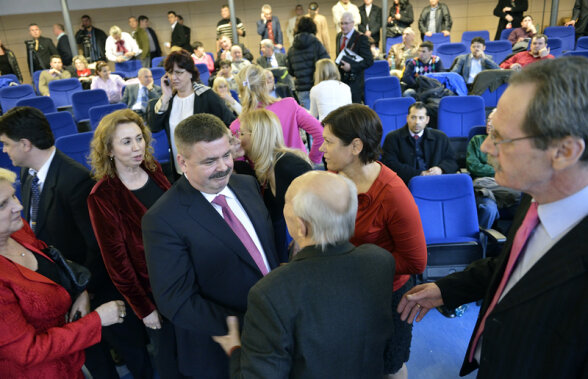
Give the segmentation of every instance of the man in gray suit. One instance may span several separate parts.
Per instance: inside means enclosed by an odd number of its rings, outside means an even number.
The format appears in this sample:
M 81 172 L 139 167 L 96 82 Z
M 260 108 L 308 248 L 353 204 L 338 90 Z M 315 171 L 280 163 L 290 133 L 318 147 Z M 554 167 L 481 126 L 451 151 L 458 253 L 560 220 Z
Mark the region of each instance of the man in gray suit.
M 586 378 L 588 374 L 588 311 L 588 251 L 585 240 L 588 229 L 588 125 L 584 116 L 588 105 L 588 67 L 584 57 L 564 57 L 532 63 L 511 76 L 508 87 L 500 99 L 493 120 L 493 128 L 481 147 L 495 170 L 495 179 L 499 185 L 525 192 L 503 251 L 499 256 L 475 261 L 464 271 L 452 274 L 435 282 L 416 286 L 405 294 L 398 307 L 402 320 L 420 321 L 430 309 L 443 305 L 452 308 L 477 300 L 483 301 L 460 374 L 464 376 L 479 367 L 478 378 Z
M 471 52 L 470 54 L 459 55 L 451 67 L 451 72 L 457 73 L 463 77 L 469 89 L 477 74 L 483 70 L 494 69 L 499 69 L 498 64 L 493 61 L 491 56 L 485 55 L 484 51 L 486 47 L 485 40 L 481 37 L 473 37 L 470 48 Z
M 391 340 L 393 279 L 396 261 L 389 252 L 374 245 L 353 246 L 348 240 L 354 232 L 357 209 L 357 192 L 354 184 L 342 176 L 327 172 L 311 171 L 299 177 L 292 182 L 285 196 L 284 216 L 290 234 L 301 249 L 287 265 L 278 268 L 257 283 L 249 292 L 247 313 L 244 320 L 242 338 L 240 342 L 236 317 L 228 317 L 229 335 L 214 338 L 230 356 L 231 377 L 272 378 L 375 378 L 384 376 L 384 353 Z
M 260 42 L 260 47 L 262 54 L 256 61 L 257 64 L 264 68 L 287 67 L 287 57 L 283 54 L 279 52 L 275 52 L 275 48 L 273 43 L 270 39 L 265 39 Z
M 154 84 L 151 71 L 147 68 L 141 68 L 138 73 L 139 84 L 133 84 L 126 87 L 124 93 L 122 101 L 124 103 L 131 109 L 140 115 L 145 119 L 145 113 L 149 101 L 153 99 L 157 99 L 161 96 L 162 92 L 161 88 Z

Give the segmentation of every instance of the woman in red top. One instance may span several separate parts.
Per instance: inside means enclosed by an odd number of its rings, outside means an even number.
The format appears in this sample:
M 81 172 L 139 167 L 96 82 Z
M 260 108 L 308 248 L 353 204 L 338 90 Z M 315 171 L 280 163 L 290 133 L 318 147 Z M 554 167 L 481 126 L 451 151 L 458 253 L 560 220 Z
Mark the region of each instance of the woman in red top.
M 84 362 L 84 349 L 101 341 L 101 327 L 122 322 L 124 315 L 124 304 L 120 301 L 114 301 L 101 305 L 93 312 L 89 313 L 89 297 L 85 291 L 77 297 L 73 303 L 69 293 L 60 284 L 59 267 L 41 251 L 47 247 L 43 241 L 37 240 L 29 226 L 22 219 L 20 215 L 22 207 L 16 196 L 12 185 L 16 175 L 5 169 L 0 169 L 0 313 L 2 317 L 0 324 L 0 378 L 84 378 L 81 369 Z M 76 321 L 72 321 L 78 311 L 81 318 Z
M 382 136 L 382 126 L 379 118 L 374 111 L 363 105 L 352 104 L 335 109 L 323 120 L 324 130 L 324 142 L 320 149 L 323 153 L 328 169 L 339 173 L 351 179 L 358 188 L 358 213 L 356 219 L 355 233 L 351 241 L 355 245 L 373 243 L 389 251 L 396 259 L 396 270 L 394 280 L 394 311 L 403 294 L 415 285 L 411 276 L 424 272 L 427 257 L 426 244 L 418 209 L 411 194 L 405 184 L 395 173 L 377 160 L 380 155 L 380 143 Z M 400 320 L 395 310 L 395 326 L 394 342 L 386 356 L 386 369 L 391 378 L 405 378 L 407 374 L 405 363 L 409 357 L 412 326 Z

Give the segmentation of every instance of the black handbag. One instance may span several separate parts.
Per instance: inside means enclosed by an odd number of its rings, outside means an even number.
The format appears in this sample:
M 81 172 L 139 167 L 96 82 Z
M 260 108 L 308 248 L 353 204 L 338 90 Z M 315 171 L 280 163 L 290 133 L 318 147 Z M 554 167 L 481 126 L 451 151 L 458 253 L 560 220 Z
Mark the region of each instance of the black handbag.
M 48 247 L 42 251 L 59 266 L 59 273 L 62 286 L 66 289 L 73 301 L 86 289 L 91 277 L 91 273 L 87 268 L 64 257 L 59 250 L 52 246 Z

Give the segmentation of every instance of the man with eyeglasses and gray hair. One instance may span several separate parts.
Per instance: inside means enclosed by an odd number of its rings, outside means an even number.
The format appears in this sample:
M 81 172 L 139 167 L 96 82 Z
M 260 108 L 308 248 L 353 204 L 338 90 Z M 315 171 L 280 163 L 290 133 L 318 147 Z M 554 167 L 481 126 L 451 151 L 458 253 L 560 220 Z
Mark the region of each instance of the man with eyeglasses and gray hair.
M 464 271 L 452 274 L 435 282 L 416 286 L 405 294 L 398 307 L 402 320 L 419 321 L 433 308 L 444 305 L 450 308 L 483 299 L 480 311 L 460 374 L 464 376 L 478 368 L 478 378 L 524 377 L 529 378 L 579 378 L 588 376 L 588 313 L 585 309 L 588 302 L 588 252 L 585 241 L 588 230 L 588 126 L 585 119 L 588 106 L 588 59 L 581 57 L 565 57 L 531 64 L 511 76 L 509 85 L 499 101 L 491 131 L 481 147 L 495 171 L 496 183 L 524 193 L 502 254 L 474 262 Z

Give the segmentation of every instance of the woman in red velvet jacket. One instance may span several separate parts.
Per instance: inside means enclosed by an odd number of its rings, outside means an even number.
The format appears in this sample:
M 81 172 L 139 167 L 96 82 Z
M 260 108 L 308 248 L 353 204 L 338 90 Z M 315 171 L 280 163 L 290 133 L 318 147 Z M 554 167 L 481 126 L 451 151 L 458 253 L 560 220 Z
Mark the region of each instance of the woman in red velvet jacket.
M 89 303 L 88 294 L 84 292 L 76 298 L 73 304 L 70 295 L 59 283 L 58 266 L 41 251 L 47 247 L 43 241 L 37 240 L 29 226 L 20 216 L 22 208 L 16 196 L 12 184 L 15 178 L 14 173 L 0 168 L 0 313 L 2 319 L 0 323 L 0 378 L 84 378 L 81 369 L 84 362 L 84 349 L 101 341 L 101 327 L 122 322 L 124 316 L 124 304 L 120 301 L 113 301 L 100 306 L 93 312 L 89 313 Z M 78 320 L 69 322 L 78 311 L 82 317 Z
M 159 372 L 164 378 L 174 377 L 173 373 L 176 367 L 173 355 L 175 341 L 172 332 L 160 315 L 154 302 L 148 275 L 142 238 L 141 220 L 146 211 L 170 186 L 160 166 L 153 157 L 151 143 L 151 135 L 140 116 L 127 108 L 111 113 L 103 118 L 96 130 L 91 145 L 91 162 L 94 176 L 98 181 L 88 197 L 89 212 L 95 235 L 99 244 L 106 268 L 114 284 L 130 305 L 135 313 L 143 322 L 154 346 L 156 364 Z

